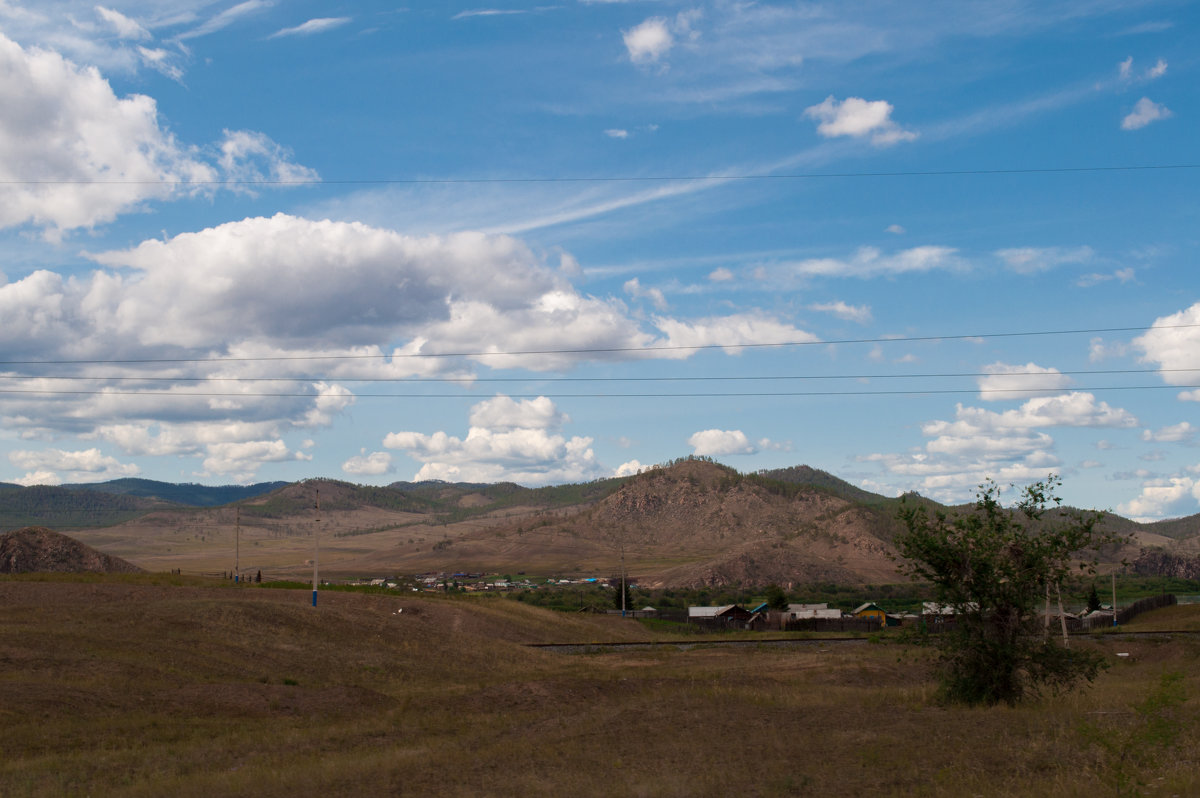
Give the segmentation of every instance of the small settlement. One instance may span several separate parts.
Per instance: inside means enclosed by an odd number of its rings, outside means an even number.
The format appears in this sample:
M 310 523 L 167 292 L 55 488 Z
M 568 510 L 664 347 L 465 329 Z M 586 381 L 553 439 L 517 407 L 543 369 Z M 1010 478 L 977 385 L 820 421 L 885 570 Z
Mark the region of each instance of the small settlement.
M 694 606 L 688 608 L 688 622 L 709 629 L 739 629 L 793 631 L 874 631 L 886 626 L 899 626 L 906 620 L 916 620 L 919 616 L 911 615 L 888 614 L 875 603 L 869 601 L 849 613 L 825 604 L 789 604 L 785 610 L 774 610 L 763 604 L 749 610 L 734 604 L 718 607 Z
M 717 606 L 687 606 L 686 615 L 682 609 L 657 609 L 651 606 L 630 607 L 622 614 L 634 618 L 655 618 L 686 623 L 710 631 L 753 630 L 757 631 L 870 632 L 889 627 L 916 626 L 929 632 L 949 631 L 957 621 L 954 607 L 925 601 L 919 612 L 888 612 L 878 603 L 868 601 L 848 612 L 822 603 L 789 603 L 785 609 L 771 609 L 765 602 L 753 608 L 732 604 Z M 417 592 L 500 592 L 586 588 L 617 589 L 620 583 L 612 578 L 590 577 L 532 579 L 519 571 L 515 576 L 466 572 L 431 572 L 405 577 L 355 579 L 351 584 Z M 1045 611 L 1045 625 L 1073 633 L 1115 625 L 1112 606 L 1102 605 L 1092 612 Z M 1131 608 L 1122 610 L 1122 617 L 1130 612 Z M 605 608 L 610 613 L 623 611 Z

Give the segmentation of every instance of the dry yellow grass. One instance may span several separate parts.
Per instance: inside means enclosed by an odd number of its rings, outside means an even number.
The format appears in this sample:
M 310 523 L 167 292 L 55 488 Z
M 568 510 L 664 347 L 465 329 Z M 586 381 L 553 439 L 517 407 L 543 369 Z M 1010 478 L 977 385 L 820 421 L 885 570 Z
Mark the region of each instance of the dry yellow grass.
M 572 654 L 529 648 L 524 643 L 653 639 L 638 623 L 617 618 L 556 614 L 499 598 L 454 599 L 323 593 L 315 610 L 308 592 L 161 583 L 145 578 L 58 581 L 0 580 L 0 795 L 461 795 L 686 796 L 881 795 L 1115 795 L 1114 765 L 1083 731 L 1089 724 L 1121 739 L 1137 740 L 1139 716 L 1133 708 L 1153 690 L 1163 672 L 1182 672 L 1190 695 L 1200 695 L 1199 645 L 1190 639 L 1105 637 L 1075 643 L 1100 647 L 1114 664 L 1091 690 L 1014 709 L 943 707 L 935 699 L 930 650 L 890 642 L 732 648 L 641 648 L 610 653 Z M 1179 748 L 1155 761 L 1129 764 L 1146 795 L 1200 795 L 1195 698 L 1167 714 L 1182 729 Z

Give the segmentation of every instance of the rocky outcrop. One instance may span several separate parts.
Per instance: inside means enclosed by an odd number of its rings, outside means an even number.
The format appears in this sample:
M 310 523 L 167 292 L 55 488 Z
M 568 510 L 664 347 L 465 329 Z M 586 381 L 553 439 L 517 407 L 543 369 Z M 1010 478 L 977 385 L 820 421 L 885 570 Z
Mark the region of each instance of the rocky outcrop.
M 43 527 L 27 527 L 22 529 L 0 536 L 0 573 L 9 574 L 47 572 L 85 572 L 124 573 L 139 572 L 143 570 L 126 561 L 100 552 L 69 537 Z

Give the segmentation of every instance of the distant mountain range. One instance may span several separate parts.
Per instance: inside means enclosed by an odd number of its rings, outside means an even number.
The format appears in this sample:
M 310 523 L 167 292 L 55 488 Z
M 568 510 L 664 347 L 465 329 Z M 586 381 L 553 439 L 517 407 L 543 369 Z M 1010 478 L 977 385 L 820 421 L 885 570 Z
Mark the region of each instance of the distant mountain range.
M 215 487 L 126 479 L 97 484 L 48 487 L 0 486 L 0 532 L 33 525 L 63 530 L 97 548 L 149 569 L 230 570 L 236 557 L 269 573 L 298 575 L 311 566 L 313 536 L 319 533 L 322 568 L 341 575 L 440 572 L 612 574 L 623 559 L 629 572 L 647 584 L 691 586 L 777 582 L 881 583 L 898 580 L 891 541 L 901 527 L 895 514 L 901 500 L 868 492 L 819 469 L 802 466 L 745 474 L 703 458 L 687 458 L 634 476 L 539 488 L 500 483 L 397 482 L 381 488 L 330 480 Z M 1200 515 L 1143 525 L 1113 515 L 1104 520 L 1107 528 L 1135 537 L 1136 544 L 1106 555 L 1113 562 L 1132 561 L 1148 546 L 1188 558 L 1200 552 Z M 912 493 L 905 499 L 945 508 Z
M 0 483 L 0 533 L 28 526 L 45 526 L 61 529 L 111 525 L 127 521 L 143 513 L 170 506 L 189 507 L 214 507 L 267 494 L 290 484 L 285 482 L 273 482 L 250 485 L 205 486 L 191 483 L 178 484 L 133 478 L 124 478 L 107 482 L 25 487 L 8 483 Z

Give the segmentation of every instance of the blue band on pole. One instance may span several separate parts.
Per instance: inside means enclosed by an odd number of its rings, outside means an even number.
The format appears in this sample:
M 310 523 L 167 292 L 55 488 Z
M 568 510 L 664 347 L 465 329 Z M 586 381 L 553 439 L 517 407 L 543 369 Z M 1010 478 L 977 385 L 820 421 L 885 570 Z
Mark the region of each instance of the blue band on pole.
M 312 606 L 315 607 L 317 606 L 317 590 L 314 590 L 312 596 Z

